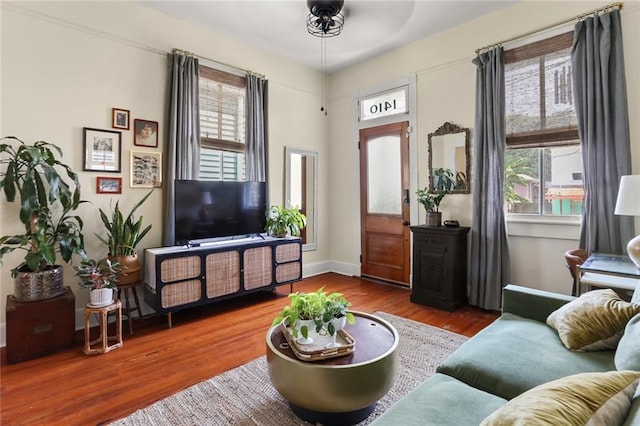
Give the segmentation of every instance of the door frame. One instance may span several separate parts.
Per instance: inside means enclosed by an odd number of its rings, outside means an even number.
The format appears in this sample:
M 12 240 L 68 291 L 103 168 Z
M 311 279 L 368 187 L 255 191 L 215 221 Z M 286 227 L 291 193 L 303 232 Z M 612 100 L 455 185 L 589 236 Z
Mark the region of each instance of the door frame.
M 354 92 L 352 101 L 355 123 L 353 127 L 352 138 L 355 142 L 353 146 L 353 168 L 354 172 L 352 183 L 353 193 L 357 194 L 355 202 L 357 205 L 352 214 L 353 223 L 357 225 L 357 236 L 360 237 L 361 222 L 360 187 L 360 157 L 358 145 L 360 130 L 371 127 L 376 127 L 387 124 L 405 121 L 409 121 L 409 154 L 410 224 L 414 225 L 419 223 L 419 206 L 417 199 L 419 161 L 418 161 L 420 133 L 417 123 L 417 113 L 416 74 L 410 74 L 404 77 Z M 363 122 L 359 120 L 360 111 L 359 106 L 359 100 L 380 93 L 389 91 L 406 85 L 408 89 L 408 113 L 390 116 Z M 355 249 L 353 259 L 359 259 L 361 248 L 359 243 Z M 357 262 L 356 275 L 361 276 L 361 263 Z M 410 250 L 413 251 L 413 239 L 411 234 L 410 239 Z M 424 140 L 425 159 L 426 157 L 426 134 Z M 409 281 L 410 287 L 412 282 L 412 273 L 410 272 Z M 412 258 L 410 269 L 412 271 Z

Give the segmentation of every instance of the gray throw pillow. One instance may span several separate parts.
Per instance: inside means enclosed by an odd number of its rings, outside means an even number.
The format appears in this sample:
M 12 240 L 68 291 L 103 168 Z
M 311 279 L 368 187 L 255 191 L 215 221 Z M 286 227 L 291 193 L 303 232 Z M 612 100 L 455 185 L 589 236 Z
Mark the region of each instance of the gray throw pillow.
M 617 348 L 614 359 L 616 367 L 619 371 L 626 370 L 633 370 L 640 371 L 640 314 L 632 318 L 627 325 Z

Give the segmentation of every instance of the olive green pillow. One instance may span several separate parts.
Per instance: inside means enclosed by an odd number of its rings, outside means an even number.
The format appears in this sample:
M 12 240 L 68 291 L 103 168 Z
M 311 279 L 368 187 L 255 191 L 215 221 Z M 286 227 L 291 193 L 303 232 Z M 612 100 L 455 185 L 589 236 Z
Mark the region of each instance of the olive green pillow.
M 624 301 L 611 289 L 589 291 L 563 306 L 549 315 L 545 323 L 557 330 L 561 341 L 569 349 L 579 351 L 592 351 L 614 349 L 617 345 L 624 331 L 625 326 L 632 317 L 640 312 L 640 306 Z
M 583 373 L 558 379 L 535 387 L 513 399 L 493 413 L 482 422 L 480 426 L 517 426 L 534 425 L 538 426 L 575 425 L 621 425 L 627 417 L 635 391 L 640 381 L 640 372 L 630 371 L 600 373 Z
M 616 368 L 619 370 L 633 370 L 640 371 L 640 314 L 632 318 L 627 325 L 617 348 L 614 359 Z

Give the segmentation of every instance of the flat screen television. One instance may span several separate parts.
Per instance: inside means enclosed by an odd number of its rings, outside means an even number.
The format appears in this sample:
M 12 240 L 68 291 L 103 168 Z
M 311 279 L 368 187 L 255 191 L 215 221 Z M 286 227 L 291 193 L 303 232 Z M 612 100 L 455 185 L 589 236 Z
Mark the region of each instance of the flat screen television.
M 175 245 L 191 244 L 218 238 L 255 235 L 265 232 L 266 192 L 266 182 L 202 181 L 197 180 L 175 180 Z

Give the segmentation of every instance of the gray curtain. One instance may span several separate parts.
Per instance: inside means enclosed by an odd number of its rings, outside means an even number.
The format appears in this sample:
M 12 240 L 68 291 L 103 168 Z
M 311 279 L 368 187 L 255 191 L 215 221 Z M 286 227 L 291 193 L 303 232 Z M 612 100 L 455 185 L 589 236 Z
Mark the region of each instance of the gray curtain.
M 268 174 L 267 165 L 268 141 L 268 80 L 252 74 L 248 74 L 246 79 L 247 95 L 247 120 L 246 163 L 246 180 L 263 182 L 267 181 Z
M 503 206 L 504 180 L 504 152 L 506 147 L 505 126 L 505 95 L 504 52 L 502 46 L 476 56 L 473 62 L 477 66 L 476 81 L 476 110 L 474 136 L 474 147 L 473 224 L 471 230 L 471 251 L 469 269 L 469 304 L 496 311 L 501 308 L 502 288 L 509 282 L 510 260 Z
M 625 253 L 626 244 L 633 236 L 633 217 L 615 216 L 614 212 L 620 177 L 631 173 L 629 129 L 620 14 L 619 9 L 577 22 L 575 28 L 572 55 L 574 94 L 583 156 L 585 197 L 580 242 L 580 247 L 588 252 Z
M 199 174 L 200 138 L 199 111 L 199 67 L 197 58 L 179 53 L 168 54 L 169 70 L 169 102 L 167 139 L 164 149 L 164 217 L 163 242 L 165 246 L 174 245 L 175 223 L 174 197 L 175 179 L 197 179 Z

